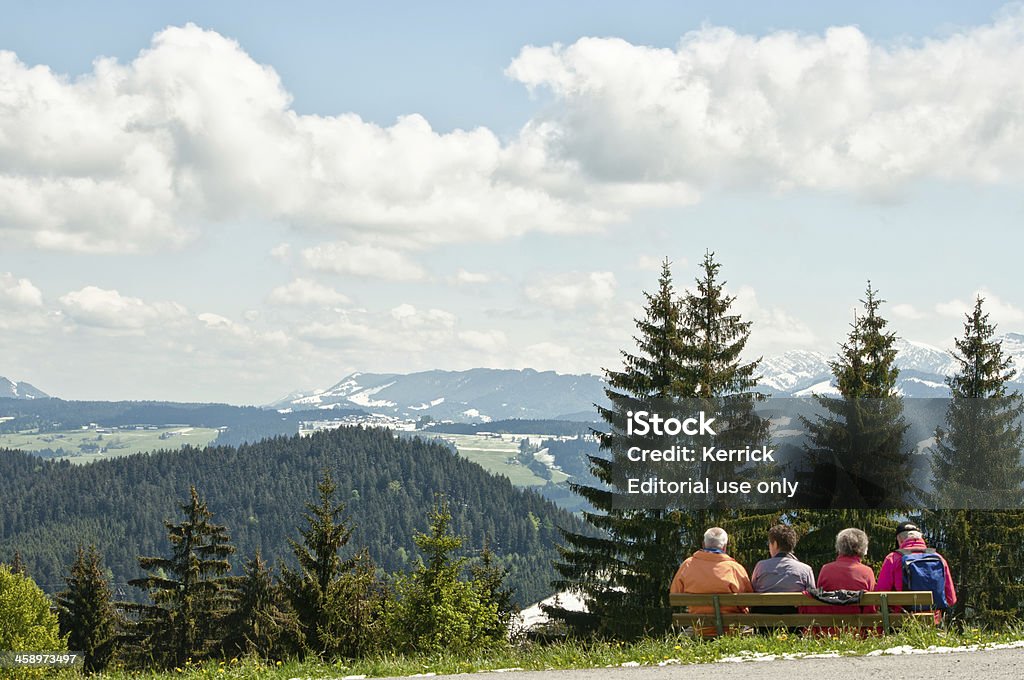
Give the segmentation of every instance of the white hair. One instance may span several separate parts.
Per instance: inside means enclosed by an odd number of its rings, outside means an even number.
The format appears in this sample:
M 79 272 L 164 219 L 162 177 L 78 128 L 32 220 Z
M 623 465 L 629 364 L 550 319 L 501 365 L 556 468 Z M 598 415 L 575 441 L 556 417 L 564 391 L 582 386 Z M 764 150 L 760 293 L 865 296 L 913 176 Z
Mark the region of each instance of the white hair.
M 897 541 L 900 545 L 907 540 L 912 539 L 922 539 L 923 537 L 922 532 L 914 530 L 902 532 L 897 535 Z
M 712 527 L 705 532 L 703 538 L 703 546 L 707 549 L 717 549 L 721 550 L 725 548 L 728 542 L 728 536 L 725 530 L 719 527 Z
M 843 556 L 855 556 L 864 557 L 867 552 L 869 539 L 865 532 L 856 528 L 847 528 L 838 533 L 836 539 L 836 550 L 838 555 Z

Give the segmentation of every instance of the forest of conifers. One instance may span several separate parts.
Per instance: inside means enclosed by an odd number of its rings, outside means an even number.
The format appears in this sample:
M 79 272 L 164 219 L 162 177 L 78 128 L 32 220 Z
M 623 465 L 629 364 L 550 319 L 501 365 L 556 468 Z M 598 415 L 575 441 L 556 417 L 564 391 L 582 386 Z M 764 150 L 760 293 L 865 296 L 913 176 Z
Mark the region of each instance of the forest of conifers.
M 333 476 L 354 532 L 350 547 L 366 547 L 375 564 L 386 572 L 407 571 L 417 557 L 412 536 L 427 529 L 427 517 L 437 494 L 443 494 L 450 502 L 453 530 L 466 538 L 465 547 L 478 550 L 486 541 L 508 572 L 506 584 L 515 589 L 514 599 L 521 604 L 549 595 L 559 527 L 581 532 L 582 522 L 534 493 L 514 488 L 506 478 L 494 476 L 438 444 L 394 436 L 390 431 L 345 428 L 308 437 L 279 437 L 237 447 L 212 447 L 139 455 L 82 466 L 47 460 L 19 452 L 0 450 L 0 497 L 5 500 L 0 522 L 0 561 L 10 561 L 17 550 L 29 575 L 49 593 L 59 590 L 79 544 L 95 544 L 109 569 L 116 597 L 137 598 L 141 593 L 123 584 L 142 575 L 136 559 L 140 555 L 158 555 L 167 552 L 167 532 L 163 522 L 177 520 L 178 508 L 193 483 L 206 500 L 218 523 L 226 525 L 236 549 L 236 568 L 259 548 L 270 565 L 293 558 L 287 539 L 296 539 L 305 503 L 315 500 L 317 482 L 327 469 Z

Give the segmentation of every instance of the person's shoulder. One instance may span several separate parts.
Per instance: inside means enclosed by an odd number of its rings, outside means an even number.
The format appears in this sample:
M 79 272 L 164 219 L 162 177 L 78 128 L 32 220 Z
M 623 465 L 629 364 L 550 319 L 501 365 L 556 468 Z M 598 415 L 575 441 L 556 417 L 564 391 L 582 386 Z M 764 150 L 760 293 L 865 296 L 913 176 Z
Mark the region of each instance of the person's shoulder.
M 747 577 L 747 572 L 744 566 L 738 561 L 733 558 L 728 562 L 734 570 L 743 575 Z

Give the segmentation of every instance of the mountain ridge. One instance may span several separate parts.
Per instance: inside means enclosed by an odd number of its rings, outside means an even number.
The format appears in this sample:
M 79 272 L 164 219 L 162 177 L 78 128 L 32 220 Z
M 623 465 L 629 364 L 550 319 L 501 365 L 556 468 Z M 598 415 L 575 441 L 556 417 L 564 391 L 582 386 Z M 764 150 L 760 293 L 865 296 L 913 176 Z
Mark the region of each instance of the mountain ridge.
M 50 398 L 50 396 L 27 382 L 11 380 L 3 376 L 0 376 L 0 397 L 19 399 L 43 399 Z
M 265 406 L 282 412 L 305 411 L 328 411 L 339 408 L 360 408 L 399 417 L 418 419 L 422 417 L 470 422 L 517 418 L 577 419 L 582 414 L 594 411 L 594 404 L 606 404 L 603 378 L 590 374 L 567 374 L 531 369 L 500 369 L 476 368 L 463 371 L 430 370 L 406 374 L 355 372 L 345 376 L 326 389 L 296 392 Z M 759 391 L 778 397 L 801 397 L 817 394 L 835 393 L 829 362 L 834 358 L 819 351 L 796 349 L 763 359 Z M 958 364 L 950 352 L 923 342 L 899 338 L 896 343 L 896 364 L 900 371 L 897 388 L 904 396 L 914 398 L 944 397 L 950 395 L 945 379 L 957 371 Z M 998 337 L 1013 363 L 1014 375 L 1012 383 L 1024 391 L 1024 333 L 1006 333 Z

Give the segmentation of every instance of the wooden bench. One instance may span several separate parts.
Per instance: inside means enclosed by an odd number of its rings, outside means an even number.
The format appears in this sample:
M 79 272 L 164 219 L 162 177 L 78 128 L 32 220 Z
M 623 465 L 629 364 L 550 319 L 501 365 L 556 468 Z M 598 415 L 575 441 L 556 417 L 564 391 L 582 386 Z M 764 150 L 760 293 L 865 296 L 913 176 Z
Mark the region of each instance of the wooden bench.
M 830 607 L 804 593 L 670 594 L 671 607 L 692 606 L 712 607 L 711 613 L 673 613 L 673 620 L 677 624 L 699 627 L 714 627 L 721 636 L 729 625 L 738 625 L 768 628 L 821 627 L 881 627 L 884 632 L 913 620 L 930 625 L 935 624 L 934 611 L 910 612 L 893 612 L 889 607 L 914 605 L 931 607 L 933 602 L 931 591 L 889 591 L 885 592 L 865 592 L 857 606 L 874 606 L 880 610 L 876 613 L 803 613 L 781 614 L 746 613 L 723 613 L 722 609 L 731 607 L 800 606 Z

